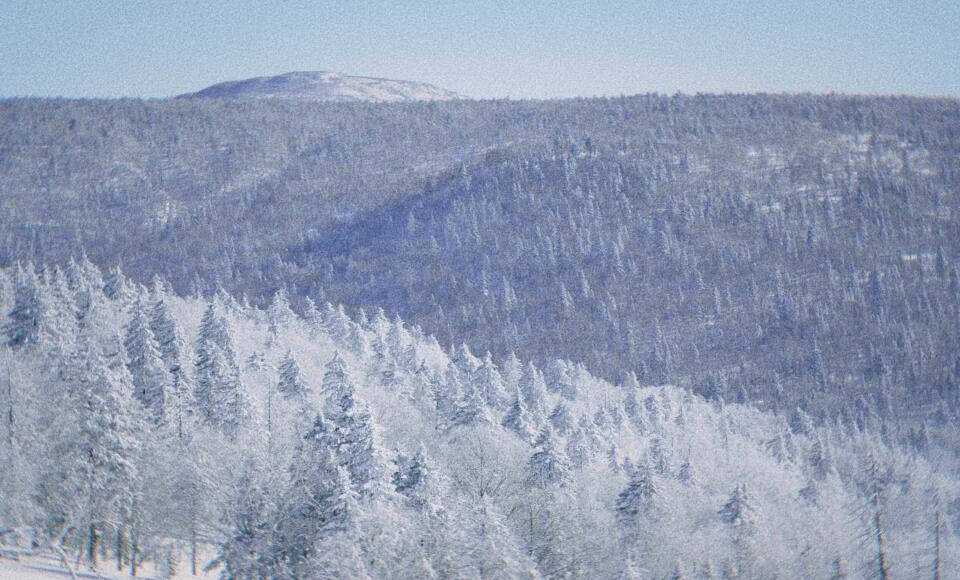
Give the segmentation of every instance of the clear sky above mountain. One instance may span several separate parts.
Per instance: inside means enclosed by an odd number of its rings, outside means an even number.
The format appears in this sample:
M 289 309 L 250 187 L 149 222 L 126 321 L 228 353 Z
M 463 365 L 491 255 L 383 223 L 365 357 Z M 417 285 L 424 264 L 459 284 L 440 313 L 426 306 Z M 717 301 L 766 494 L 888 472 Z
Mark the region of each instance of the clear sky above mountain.
M 769 0 L 689 2 L 529 0 L 525 1 L 449 0 L 434 2 L 311 1 L 259 2 L 248 0 L 165 1 L 113 0 L 3 0 L 0 9 L 0 96 L 166 96 L 196 90 L 220 81 L 300 70 L 321 70 L 422 81 L 475 97 L 540 97 L 610 95 L 645 92 L 754 91 L 893 93 L 960 96 L 960 4 L 950 0 L 819 2 Z

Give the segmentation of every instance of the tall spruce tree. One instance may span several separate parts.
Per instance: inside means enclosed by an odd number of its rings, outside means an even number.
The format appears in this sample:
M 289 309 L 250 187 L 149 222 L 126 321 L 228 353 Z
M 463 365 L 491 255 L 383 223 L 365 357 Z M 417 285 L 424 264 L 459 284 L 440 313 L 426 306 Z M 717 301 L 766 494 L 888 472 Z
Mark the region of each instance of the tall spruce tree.
M 133 289 L 131 283 L 118 264 L 108 270 L 103 280 L 103 292 L 105 296 L 111 300 L 124 302 L 129 300 L 133 294 Z
M 150 328 L 155 337 L 164 363 L 170 375 L 170 387 L 167 407 L 170 414 L 169 422 L 180 436 L 184 435 L 185 426 L 194 409 L 193 400 L 193 393 L 190 386 L 189 377 L 184 368 L 185 344 L 179 327 L 171 312 L 169 304 L 170 299 L 163 281 L 159 278 L 154 281 L 153 290 L 153 303 L 149 311 L 150 321 Z
M 568 408 L 565 402 L 561 399 L 551 412 L 548 418 L 551 426 L 556 432 L 562 435 L 567 435 L 574 427 L 573 421 Z
M 43 295 L 46 289 L 42 287 L 32 262 L 25 265 L 19 265 L 15 277 L 15 283 L 12 309 L 7 316 L 8 320 L 5 326 L 7 345 L 13 348 L 18 348 L 39 343 L 41 339 L 42 329 L 48 316 L 49 302 Z
M 322 415 L 317 414 L 311 426 L 298 443 L 290 470 L 290 483 L 289 490 L 282 504 L 282 515 L 278 538 L 288 571 L 295 577 L 303 577 L 313 559 L 318 556 L 319 544 L 324 537 L 343 532 L 350 524 L 350 514 L 353 490 L 350 477 L 344 472 L 336 450 L 339 443 L 333 424 L 326 421 Z
M 617 497 L 615 505 L 618 519 L 623 526 L 633 526 L 637 524 L 639 518 L 644 517 L 651 518 L 655 516 L 656 512 L 655 500 L 660 493 L 651 472 L 646 466 L 641 465 L 634 468 L 630 476 L 628 484 Z
M 124 344 L 127 357 L 127 365 L 133 380 L 134 396 L 158 423 L 164 420 L 172 386 L 172 380 L 170 372 L 162 359 L 159 346 L 151 328 L 143 302 L 138 299 L 133 305 L 130 319 L 125 328 Z
M 513 402 L 508 411 L 503 418 L 502 425 L 516 434 L 523 440 L 527 442 L 531 441 L 536 432 L 536 427 L 535 422 L 528 409 L 522 393 L 519 386 L 515 389 L 516 393 Z
M 60 526 L 74 527 L 81 534 L 88 564 L 95 567 L 104 533 L 109 529 L 134 517 L 135 504 L 133 500 L 138 484 L 137 458 L 141 444 L 138 433 L 142 433 L 142 426 L 132 400 L 132 381 L 124 366 L 110 369 L 90 333 L 84 333 L 78 339 L 76 348 L 62 363 L 69 368 L 60 375 L 69 379 L 64 392 L 65 418 L 57 421 L 54 451 L 58 457 L 57 468 L 48 474 L 43 488 L 45 501 L 54 501 L 55 507 L 47 513 L 57 514 L 55 521 Z
M 364 493 L 372 493 L 382 474 L 378 449 L 377 437 L 371 417 L 364 404 L 356 399 L 356 390 L 342 359 L 337 352 L 325 367 L 323 389 L 327 399 L 328 415 L 336 443 L 335 449 L 341 465 L 346 468 L 357 491 Z
M 532 414 L 539 417 L 545 415 L 547 408 L 547 401 L 546 384 L 542 373 L 537 368 L 532 361 L 530 361 L 523 367 L 519 382 L 520 388 L 527 407 Z
M 211 302 L 204 313 L 197 338 L 195 370 L 195 392 L 196 404 L 200 413 L 209 423 L 219 427 L 225 432 L 232 433 L 240 426 L 247 416 L 247 402 L 240 380 L 239 368 L 236 362 L 229 327 L 226 320 L 217 310 L 215 303 Z
M 568 482 L 572 469 L 570 462 L 560 440 L 556 436 L 551 426 L 547 426 L 541 432 L 535 444 L 535 449 L 528 461 L 528 472 L 527 481 L 530 485 L 540 488 L 562 487 Z
M 727 526 L 730 530 L 737 570 L 744 575 L 750 576 L 756 573 L 754 569 L 756 556 L 755 543 L 759 513 L 753 502 L 752 497 L 748 494 L 746 484 L 739 484 L 734 490 L 730 498 L 723 505 L 718 513 L 721 522 Z
M 508 404 L 508 399 L 504 391 L 503 379 L 491 355 L 488 351 L 484 357 L 480 366 L 474 371 L 473 376 L 474 387 L 486 403 L 492 408 L 496 409 L 504 407 Z
M 280 289 L 275 292 L 271 302 L 267 310 L 268 327 L 272 336 L 277 336 L 279 332 L 287 328 L 296 317 L 291 308 L 286 290 Z
M 302 378 L 299 366 L 293 357 L 290 350 L 288 350 L 280 363 L 279 374 L 279 379 L 277 390 L 285 399 L 292 399 L 303 400 L 309 393 L 309 388 Z

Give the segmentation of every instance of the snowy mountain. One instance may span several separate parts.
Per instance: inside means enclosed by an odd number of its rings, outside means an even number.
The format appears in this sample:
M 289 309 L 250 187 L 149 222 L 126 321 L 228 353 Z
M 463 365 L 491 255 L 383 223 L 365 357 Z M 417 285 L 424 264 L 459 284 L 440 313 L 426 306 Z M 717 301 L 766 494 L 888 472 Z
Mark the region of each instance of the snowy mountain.
M 219 83 L 194 93 L 181 95 L 177 98 L 265 99 L 272 98 L 314 101 L 357 102 L 361 101 L 376 102 L 450 100 L 463 98 L 456 93 L 429 84 L 409 81 L 346 75 L 325 71 L 297 71 L 279 75 Z

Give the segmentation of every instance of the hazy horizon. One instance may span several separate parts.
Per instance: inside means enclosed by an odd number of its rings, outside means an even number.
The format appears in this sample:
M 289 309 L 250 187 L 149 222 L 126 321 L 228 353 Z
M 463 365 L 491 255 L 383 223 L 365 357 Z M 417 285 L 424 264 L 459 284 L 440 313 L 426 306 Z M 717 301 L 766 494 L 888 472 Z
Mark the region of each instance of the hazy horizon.
M 646 93 L 826 93 L 960 97 L 960 45 L 950 23 L 960 22 L 960 6 L 936 0 L 833 6 L 783 2 L 765 3 L 680 2 L 666 9 L 646 1 L 627 6 L 605 1 L 585 5 L 566 1 L 550 6 L 482 2 L 412 3 L 387 10 L 378 2 L 356 2 L 348 6 L 297 2 L 278 10 L 252 2 L 171 3 L 163 6 L 91 0 L 62 5 L 52 2 L 15 0 L 0 8 L 0 58 L 5 70 L 0 97 L 167 97 L 198 90 L 219 82 L 305 70 L 425 82 L 474 98 L 564 98 Z

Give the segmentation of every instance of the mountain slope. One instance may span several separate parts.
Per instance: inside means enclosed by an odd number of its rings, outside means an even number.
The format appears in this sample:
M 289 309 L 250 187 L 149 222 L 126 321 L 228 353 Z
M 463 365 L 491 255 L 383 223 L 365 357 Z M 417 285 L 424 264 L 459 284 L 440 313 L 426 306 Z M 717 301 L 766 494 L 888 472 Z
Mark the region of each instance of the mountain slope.
M 562 577 L 624 578 L 641 567 L 642 577 L 665 578 L 678 566 L 692 576 L 712 570 L 740 569 L 742 577 L 825 577 L 837 558 L 857 571 L 874 565 L 873 544 L 861 541 L 873 524 L 870 494 L 879 485 L 887 561 L 896 575 L 906 576 L 933 556 L 926 541 L 934 513 L 945 511 L 941 566 L 950 570 L 958 562 L 956 457 L 938 457 L 939 466 L 913 451 L 885 443 L 874 419 L 863 430 L 851 423 L 816 427 L 807 416 L 794 423 L 744 404 L 717 404 L 673 386 L 616 385 L 594 378 L 580 366 L 553 361 L 542 371 L 511 357 L 504 361 L 474 357 L 465 346 L 447 354 L 417 327 L 378 314 L 352 320 L 332 305 L 295 316 L 280 293 L 265 310 L 243 306 L 224 294 L 209 302 L 172 296 L 160 281 L 153 292 L 131 286 L 116 269 L 102 277 L 88 262 L 34 274 L 31 266 L 0 272 L 0 311 L 8 315 L 8 331 L 25 331 L 26 341 L 0 345 L 0 364 L 8 371 L 0 393 L 0 462 L 14 468 L 0 470 L 0 528 L 32 528 L 87 566 L 90 557 L 121 558 L 127 541 L 157 563 L 179 553 L 181 570 L 189 567 L 189 544 L 195 537 L 210 545 L 227 577 L 511 578 Z M 183 381 L 173 383 L 162 370 L 145 376 L 145 352 L 181 368 Z M 166 395 L 157 421 L 144 418 L 156 408 L 142 405 L 145 381 Z M 953 431 L 947 426 L 930 430 L 931 448 L 949 449 Z M 153 321 L 167 320 L 154 336 L 134 321 L 144 312 Z M 336 481 L 325 480 L 329 461 L 338 461 Z M 224 418 L 233 412 L 239 421 L 230 428 Z
M 691 148 L 673 164 L 663 167 L 671 152 L 666 146 L 656 156 L 630 149 L 611 151 L 576 143 L 535 154 L 506 150 L 439 180 L 400 203 L 384 206 L 333 229 L 325 229 L 290 252 L 289 260 L 304 273 L 299 291 L 365 307 L 381 306 L 419 323 L 443 341 L 461 340 L 503 356 L 512 350 L 539 361 L 558 356 L 581 362 L 613 379 L 629 368 L 646 381 L 681 382 L 714 398 L 760 400 L 787 410 L 803 405 L 814 414 L 858 416 L 872 406 L 894 421 L 949 416 L 960 408 L 960 373 L 955 350 L 960 337 L 959 198 L 941 193 L 938 183 L 954 161 L 933 151 L 876 139 L 870 152 L 812 126 L 796 145 L 761 145 L 752 138 L 725 137 L 723 152 Z M 767 146 L 767 156 L 791 159 L 784 168 L 770 167 L 754 153 Z M 907 157 L 914 166 L 905 170 L 899 159 Z
M 360 102 L 377 102 L 451 100 L 461 98 L 458 94 L 429 84 L 409 81 L 346 75 L 324 71 L 296 71 L 279 75 L 218 83 L 194 93 L 181 95 L 177 98 L 265 99 L 286 99 L 310 101 Z
M 7 212 L 0 224 L 0 264 L 30 257 L 61 262 L 83 250 L 102 266 L 122 262 L 144 283 L 161 273 L 182 293 L 211 294 L 219 285 L 259 302 L 281 286 L 313 299 L 387 309 L 423 326 L 444 342 L 463 341 L 501 356 L 514 349 L 526 359 L 573 359 L 614 380 L 631 369 L 647 381 L 680 383 L 726 401 L 749 398 L 816 413 L 861 417 L 870 410 L 890 417 L 892 431 L 907 435 L 924 421 L 947 422 L 960 410 L 960 366 L 956 352 L 960 303 L 960 108 L 956 100 L 798 95 L 646 96 L 543 102 L 318 103 L 281 99 L 129 101 L 0 101 L 0 187 Z M 897 426 L 905 414 L 918 420 Z

